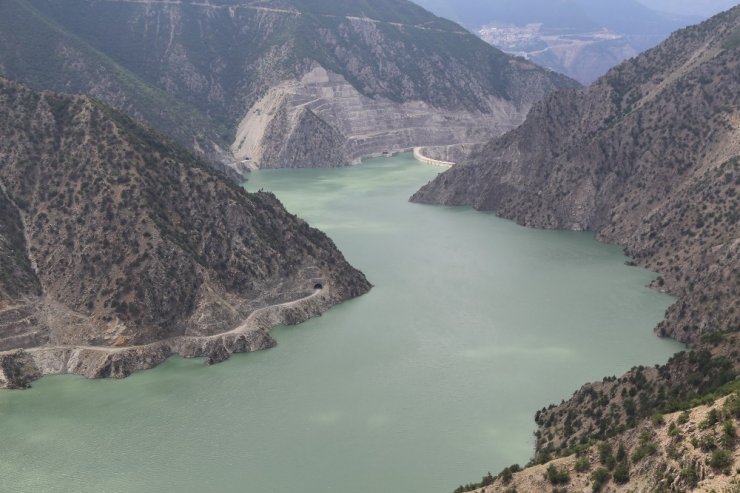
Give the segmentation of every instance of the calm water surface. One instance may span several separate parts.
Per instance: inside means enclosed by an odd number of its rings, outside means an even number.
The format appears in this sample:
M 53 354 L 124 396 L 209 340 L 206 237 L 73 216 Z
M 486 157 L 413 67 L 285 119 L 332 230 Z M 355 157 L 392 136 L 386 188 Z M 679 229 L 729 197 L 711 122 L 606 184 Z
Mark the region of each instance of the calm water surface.
M 172 359 L 160 367 L 121 381 L 90 381 L 74 376 L 49 377 L 37 382 L 31 391 L 0 391 L 0 492 L 177 492 L 354 493 L 403 492 L 441 493 L 512 463 L 526 463 L 533 448 L 534 410 L 567 397 L 584 382 L 622 372 L 634 365 L 664 362 L 680 345 L 654 337 L 651 330 L 672 300 L 644 287 L 655 275 L 626 265 L 619 248 L 597 243 L 590 234 L 528 230 L 485 213 L 407 203 L 407 198 L 440 170 L 402 156 L 344 169 L 260 171 L 251 175 L 248 189 L 272 189 L 292 211 L 328 233 L 354 265 L 363 270 L 376 287 L 371 292 L 298 327 L 276 329 L 277 349 L 236 357 L 223 364 L 206 368 L 197 360 Z

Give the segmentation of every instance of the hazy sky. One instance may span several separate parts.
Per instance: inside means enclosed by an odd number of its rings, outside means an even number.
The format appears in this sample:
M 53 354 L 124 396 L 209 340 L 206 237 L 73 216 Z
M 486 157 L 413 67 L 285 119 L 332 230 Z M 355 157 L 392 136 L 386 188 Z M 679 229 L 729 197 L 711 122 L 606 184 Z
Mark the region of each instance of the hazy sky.
M 738 4 L 737 0 L 638 0 L 642 3 L 656 10 L 660 10 L 667 12 L 685 14 L 700 15 L 708 17 Z
M 680 14 L 708 18 L 739 3 L 740 0 L 636 0 L 653 9 L 669 13 Z M 412 0 L 437 14 L 454 20 L 459 7 L 458 0 Z M 470 1 L 471 4 L 480 6 L 485 0 Z M 489 2 L 494 3 L 500 0 L 488 0 Z M 590 0 L 594 2 L 605 1 L 603 0 Z M 489 19 L 483 19 L 485 22 Z

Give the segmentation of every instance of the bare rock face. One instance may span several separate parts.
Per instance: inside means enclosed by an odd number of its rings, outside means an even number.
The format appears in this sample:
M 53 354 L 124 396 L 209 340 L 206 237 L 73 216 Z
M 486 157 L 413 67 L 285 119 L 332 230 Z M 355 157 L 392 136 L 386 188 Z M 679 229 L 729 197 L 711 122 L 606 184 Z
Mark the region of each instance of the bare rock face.
M 12 353 L 0 353 L 0 388 L 21 389 L 30 387 L 30 383 L 34 380 L 41 377 L 41 373 L 30 355 L 22 350 L 19 350 Z
M 256 141 L 247 143 L 252 145 L 248 151 L 234 147 L 234 157 L 248 168 L 259 167 L 263 168 L 294 167 L 329 167 L 346 165 L 349 161 L 349 154 L 347 148 L 347 141 L 343 134 L 323 120 L 308 106 L 292 106 L 285 99 L 281 99 L 279 107 L 269 115 L 272 119 L 260 118 L 256 122 L 248 117 L 240 124 L 240 128 L 247 128 L 251 134 L 260 133 Z M 241 145 L 247 144 L 246 135 Z M 262 122 L 266 125 L 263 129 L 259 127 Z
M 173 353 L 221 361 L 234 351 L 251 351 L 275 345 L 267 330 L 274 324 L 299 322 L 321 313 L 334 304 L 366 292 L 371 287 L 363 275 L 348 265 L 330 239 L 287 212 L 271 193 L 250 194 L 208 169 L 190 154 L 102 104 L 87 98 L 35 92 L 0 78 L 0 206 L 5 212 L 0 220 L 0 374 L 0 385 L 22 387 L 41 374 L 71 372 L 89 376 L 125 376 L 136 370 L 152 367 Z
M 531 105 L 555 89 L 578 86 L 576 82 L 499 51 L 456 24 L 437 17 L 406 0 L 353 0 L 237 2 L 230 0 L 203 2 L 69 0 L 63 3 L 52 0 L 10 0 L 0 5 L 0 65 L 5 75 L 30 84 L 33 88 L 90 94 L 147 123 L 214 162 L 225 163 L 241 171 L 257 167 L 343 166 L 360 158 L 422 145 L 445 145 L 466 142 L 482 142 L 521 123 Z
M 491 98 L 488 111 L 446 110 L 421 101 L 401 103 L 382 97 L 371 98 L 363 95 L 341 76 L 316 66 L 300 80 L 282 84 L 272 89 L 252 107 L 240 124 L 232 151 L 238 163 L 247 168 L 303 167 L 339 166 L 359 161 L 363 157 L 376 156 L 417 146 L 431 146 L 465 142 L 483 142 L 491 133 L 500 134 L 522 122 L 528 105 L 519 106 L 507 100 Z
M 735 8 L 700 25 L 680 31 L 658 47 L 613 69 L 588 89 L 556 93 L 534 107 L 521 127 L 490 143 L 470 161 L 447 172 L 419 191 L 411 200 L 466 206 L 493 211 L 527 226 L 597 231 L 601 239 L 621 244 L 639 264 L 662 273 L 656 286 L 680 297 L 658 329 L 661 335 L 670 335 L 682 341 L 697 343 L 707 333 L 740 328 L 737 277 L 739 257 L 737 202 L 740 143 L 740 45 L 737 40 L 740 23 L 740 8 Z

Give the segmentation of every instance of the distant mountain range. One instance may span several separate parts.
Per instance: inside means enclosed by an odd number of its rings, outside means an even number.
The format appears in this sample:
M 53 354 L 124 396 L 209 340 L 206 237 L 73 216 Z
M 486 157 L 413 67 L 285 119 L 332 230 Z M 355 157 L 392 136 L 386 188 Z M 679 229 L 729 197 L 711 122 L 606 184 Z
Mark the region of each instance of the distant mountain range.
M 635 0 L 444 0 L 417 0 L 420 5 L 440 14 L 447 14 L 450 18 L 473 30 L 492 23 L 519 25 L 534 23 L 541 23 L 545 32 L 586 32 L 604 29 L 619 33 L 640 35 L 657 34 L 668 34 L 677 28 L 698 19 L 684 18 L 658 12 Z
M 692 15 L 705 17 L 709 17 L 734 6 L 738 4 L 737 0 L 640 0 L 641 3 L 655 10 L 682 15 Z
M 500 133 L 520 123 L 533 103 L 557 88 L 574 87 L 575 82 L 495 49 L 453 22 L 440 18 L 405 0 L 273 0 L 249 3 L 232 0 L 189 2 L 114 0 L 6 0 L 0 3 L 0 73 L 36 88 L 92 95 L 152 126 L 214 162 L 226 163 L 237 168 L 329 166 L 345 165 L 360 158 L 408 148 L 415 145 L 481 142 L 493 128 Z
M 419 4 L 442 16 L 458 21 L 490 43 L 507 52 L 525 57 L 539 64 L 572 77 L 585 84 L 590 83 L 613 66 L 661 42 L 674 30 L 699 21 L 700 17 L 658 12 L 635 0 L 482 0 L 418 0 Z

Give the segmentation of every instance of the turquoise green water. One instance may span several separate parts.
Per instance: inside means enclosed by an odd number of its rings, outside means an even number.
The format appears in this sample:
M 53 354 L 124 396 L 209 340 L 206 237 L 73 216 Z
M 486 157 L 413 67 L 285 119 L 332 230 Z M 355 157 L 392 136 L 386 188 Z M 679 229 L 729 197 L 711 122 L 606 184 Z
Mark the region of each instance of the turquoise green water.
M 174 358 L 158 368 L 121 381 L 89 381 L 73 376 L 46 377 L 28 391 L 0 391 L 0 492 L 236 492 L 311 493 L 443 492 L 515 462 L 526 463 L 532 451 L 533 413 L 539 408 L 567 397 L 584 382 L 623 372 L 633 365 L 664 362 L 680 345 L 654 337 L 651 331 L 672 299 L 644 287 L 654 274 L 627 266 L 618 248 L 597 243 L 590 234 L 528 230 L 485 213 L 407 203 L 407 197 L 439 171 L 403 156 L 344 169 L 263 171 L 252 174 L 248 188 L 274 190 L 290 210 L 330 234 L 351 262 L 364 271 L 376 287 L 369 293 L 300 326 L 275 330 L 277 349 L 235 357 L 224 364 L 204 368 L 200 361 Z

